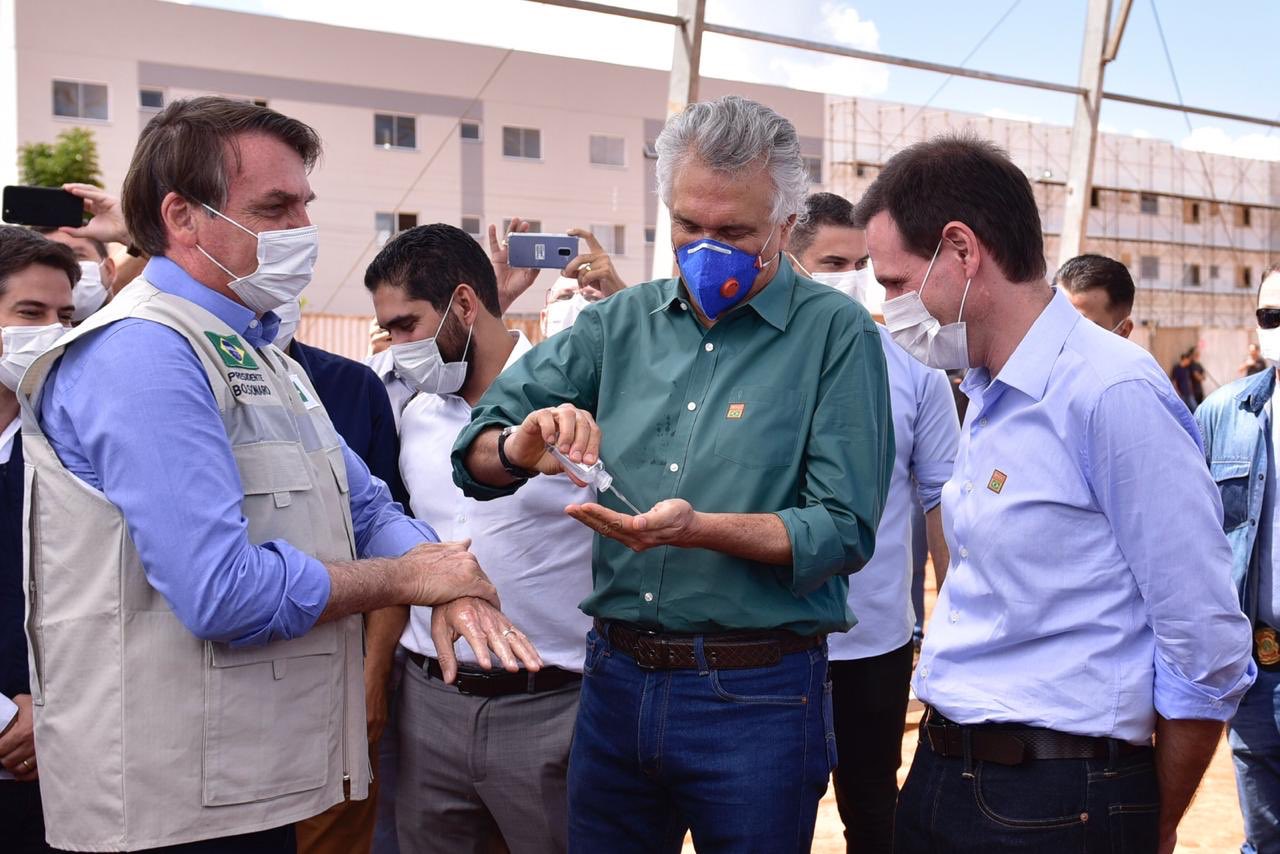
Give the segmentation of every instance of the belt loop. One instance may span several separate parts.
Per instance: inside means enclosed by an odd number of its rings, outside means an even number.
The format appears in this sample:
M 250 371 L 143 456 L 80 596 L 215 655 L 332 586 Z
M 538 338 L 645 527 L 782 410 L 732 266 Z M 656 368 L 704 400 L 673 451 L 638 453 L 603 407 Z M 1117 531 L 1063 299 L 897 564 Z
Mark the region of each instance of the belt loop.
M 1107 738 L 1108 750 L 1108 761 L 1104 773 L 1104 777 L 1115 777 L 1118 773 L 1118 768 L 1120 753 L 1118 740 L 1114 738 Z
M 536 693 L 535 686 L 535 681 L 536 673 L 530 670 L 527 674 L 527 682 L 526 693 L 531 694 Z
M 974 779 L 971 735 L 972 737 L 972 728 L 967 726 L 961 726 L 961 732 L 963 761 L 962 778 L 969 780 Z
M 694 655 L 700 676 L 705 676 L 709 674 L 709 669 L 705 655 L 704 646 L 704 636 L 700 634 L 693 637 L 694 645 Z

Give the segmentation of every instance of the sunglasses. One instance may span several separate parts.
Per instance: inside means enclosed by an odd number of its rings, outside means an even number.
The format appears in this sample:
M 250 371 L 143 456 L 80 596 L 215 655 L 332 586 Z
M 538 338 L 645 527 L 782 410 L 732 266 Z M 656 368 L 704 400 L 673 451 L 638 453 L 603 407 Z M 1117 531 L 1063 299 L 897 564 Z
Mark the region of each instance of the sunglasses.
M 1259 327 L 1263 329 L 1274 329 L 1280 326 L 1280 308 L 1261 308 L 1256 310 L 1256 318 Z

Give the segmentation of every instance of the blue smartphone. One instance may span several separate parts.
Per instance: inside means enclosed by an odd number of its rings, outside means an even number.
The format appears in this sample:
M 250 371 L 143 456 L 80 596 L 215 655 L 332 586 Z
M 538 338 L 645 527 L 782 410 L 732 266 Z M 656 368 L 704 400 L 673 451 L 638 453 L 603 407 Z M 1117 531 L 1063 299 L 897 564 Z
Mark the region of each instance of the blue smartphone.
M 579 254 L 579 238 L 564 234 L 536 233 L 512 233 L 507 236 L 509 266 L 520 268 L 535 268 L 562 269 Z

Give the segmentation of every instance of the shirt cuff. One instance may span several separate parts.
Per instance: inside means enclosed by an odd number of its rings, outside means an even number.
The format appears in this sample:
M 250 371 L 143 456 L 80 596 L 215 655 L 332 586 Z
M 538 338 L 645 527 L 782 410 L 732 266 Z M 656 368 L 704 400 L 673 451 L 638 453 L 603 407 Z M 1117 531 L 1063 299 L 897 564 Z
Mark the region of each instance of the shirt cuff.
M 0 693 L 0 732 L 4 731 L 12 722 L 17 716 L 19 708 L 10 698 Z
M 783 522 L 791 542 L 792 562 L 789 573 L 785 567 L 777 567 L 780 577 L 797 596 L 804 596 L 820 588 L 834 575 L 843 573 L 845 566 L 845 550 L 837 529 L 830 515 L 822 505 L 817 504 L 803 508 L 789 508 L 775 513 Z
M 402 516 L 396 520 L 384 525 L 370 537 L 362 558 L 399 557 L 422 543 L 434 543 L 439 541 L 437 535 L 431 527 L 420 520 L 407 516 Z
M 313 628 L 327 604 L 331 590 L 331 580 L 327 569 L 321 561 L 304 553 L 282 540 L 272 540 L 260 546 L 275 551 L 284 559 L 286 579 L 282 598 L 276 612 L 263 628 L 251 634 L 234 639 L 229 644 L 234 647 L 260 645 L 276 641 L 300 637 Z
M 1209 686 L 1190 681 L 1175 672 L 1157 655 L 1155 660 L 1154 703 L 1157 712 L 1164 718 L 1173 720 L 1196 719 L 1226 721 L 1233 717 L 1242 698 L 1255 681 L 1258 668 L 1252 658 L 1247 659 L 1247 666 L 1233 684 L 1223 691 L 1217 691 Z
M 462 491 L 464 495 L 475 500 L 485 501 L 512 495 L 523 485 L 523 481 L 515 481 L 505 486 L 494 486 L 481 483 L 475 480 L 464 464 L 464 459 L 472 444 L 481 433 L 490 427 L 504 427 L 508 424 L 495 416 L 481 416 L 464 427 L 458 436 L 451 454 L 454 482 Z

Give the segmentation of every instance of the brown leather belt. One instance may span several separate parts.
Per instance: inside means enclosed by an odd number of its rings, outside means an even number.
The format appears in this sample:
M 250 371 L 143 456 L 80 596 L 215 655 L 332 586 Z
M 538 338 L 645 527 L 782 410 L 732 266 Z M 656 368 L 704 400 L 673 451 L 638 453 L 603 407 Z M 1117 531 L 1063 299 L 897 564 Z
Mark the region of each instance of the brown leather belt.
M 709 667 L 715 669 L 738 669 L 768 667 L 778 664 L 784 655 L 820 647 L 825 639 L 824 635 L 804 637 L 788 631 L 778 630 L 703 635 L 703 654 Z M 605 622 L 595 619 L 596 632 L 607 636 L 611 646 L 630 657 L 643 669 L 695 669 L 699 667 L 695 651 L 695 635 L 650 632 L 616 622 Z
M 582 674 L 555 667 L 545 667 L 535 673 L 522 669 L 514 673 L 508 672 L 497 665 L 489 672 L 474 666 L 459 665 L 454 687 L 462 694 L 487 697 L 539 693 L 556 690 L 582 681 Z M 431 677 L 443 681 L 443 674 L 437 659 L 406 650 L 408 660 L 418 667 L 424 669 Z
M 940 756 L 962 758 L 966 755 L 965 741 L 968 740 L 968 757 L 973 761 L 988 761 L 1011 766 L 1032 760 L 1049 759 L 1104 759 L 1132 754 L 1152 749 L 1150 744 L 1136 745 L 1119 739 L 1075 735 L 1042 728 L 1002 724 L 962 725 L 952 722 L 930 707 L 921 728 L 921 740 Z

